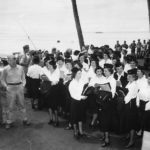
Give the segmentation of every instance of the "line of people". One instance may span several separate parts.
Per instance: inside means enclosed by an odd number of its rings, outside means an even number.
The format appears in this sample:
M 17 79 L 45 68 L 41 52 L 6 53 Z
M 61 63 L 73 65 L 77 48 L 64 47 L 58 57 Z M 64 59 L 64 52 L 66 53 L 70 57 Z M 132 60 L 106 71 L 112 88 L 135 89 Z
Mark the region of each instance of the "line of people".
M 103 142 L 102 147 L 107 147 L 110 143 L 110 132 L 114 131 L 118 133 L 126 133 L 129 141 L 125 148 L 133 147 L 135 140 L 135 134 L 137 130 L 141 136 L 144 130 L 150 130 L 150 122 L 148 118 L 150 117 L 150 75 L 149 73 L 146 79 L 143 68 L 139 66 L 135 56 L 131 55 L 126 55 L 126 53 L 111 50 L 108 46 L 106 46 L 99 50 L 94 50 L 92 54 L 89 54 L 87 50 L 81 51 L 76 51 L 72 55 L 72 51 L 68 51 L 63 54 L 61 53 L 46 53 L 45 57 L 40 57 L 40 54 L 35 52 L 30 58 L 26 55 L 29 51 L 29 46 L 24 46 L 24 55 L 19 62 L 22 67 L 16 65 L 16 61 L 15 57 L 9 57 L 9 65 L 5 67 L 2 73 L 1 81 L 7 92 L 7 96 L 9 103 L 8 112 L 8 116 L 12 116 L 12 110 L 14 106 L 16 98 L 18 99 L 22 107 L 23 117 L 23 122 L 26 126 L 30 124 L 26 116 L 26 111 L 24 104 L 23 86 L 25 86 L 25 80 L 27 90 L 32 100 L 32 109 L 40 109 L 47 108 L 49 116 L 48 124 L 50 125 L 59 126 L 59 117 L 58 113 L 61 112 L 68 114 L 68 130 L 73 126 L 75 138 L 84 137 L 83 124 L 86 118 L 86 112 L 88 111 L 92 114 L 92 119 L 90 125 L 91 127 L 95 126 L 96 120 L 99 120 L 99 128 L 105 134 L 101 139 Z M 84 95 L 83 91 L 84 91 L 85 84 L 93 89 L 88 95 Z M 111 91 L 107 92 L 99 88 L 100 85 L 106 85 L 107 83 Z M 6 124 L 6 128 L 10 128 L 11 124 L 11 117 L 9 117 Z M 94 90 L 98 88 L 98 91 Z

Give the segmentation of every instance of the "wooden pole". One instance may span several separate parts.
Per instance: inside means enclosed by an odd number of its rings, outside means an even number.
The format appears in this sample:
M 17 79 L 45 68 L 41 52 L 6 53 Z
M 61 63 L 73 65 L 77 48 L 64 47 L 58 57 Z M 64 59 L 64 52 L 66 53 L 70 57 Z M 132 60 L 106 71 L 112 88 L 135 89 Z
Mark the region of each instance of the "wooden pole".
M 81 51 L 84 45 L 84 40 L 81 27 L 80 23 L 79 14 L 78 16 L 78 11 L 77 7 L 76 0 L 72 0 L 72 4 L 74 17 L 77 31 L 78 37 L 80 47 Z
M 150 31 L 150 0 L 147 0 L 148 8 L 149 21 L 149 33 Z

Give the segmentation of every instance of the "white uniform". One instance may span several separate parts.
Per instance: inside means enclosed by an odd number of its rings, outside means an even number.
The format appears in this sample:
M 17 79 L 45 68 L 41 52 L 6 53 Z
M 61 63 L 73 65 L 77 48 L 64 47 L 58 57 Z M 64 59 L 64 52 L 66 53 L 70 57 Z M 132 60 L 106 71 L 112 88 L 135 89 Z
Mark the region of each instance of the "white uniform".
M 32 65 L 28 68 L 27 76 L 33 79 L 39 79 L 42 71 L 42 67 L 36 64 Z
M 124 101 L 125 99 L 125 104 L 129 103 L 131 99 L 133 99 L 137 97 L 138 89 L 136 81 L 134 81 L 131 83 L 129 82 L 126 87 L 128 90 L 127 96 L 126 94 Z
M 111 76 L 110 76 L 107 78 L 106 79 L 107 82 L 105 83 L 110 83 L 112 95 L 113 99 L 114 98 L 116 91 L 116 81 L 113 76 L 112 74 Z
M 103 84 L 107 83 L 107 81 L 105 77 L 103 76 L 99 77 L 95 75 L 95 77 L 91 78 L 89 85 L 89 86 L 93 86 L 94 87 L 96 83 L 99 84 Z
M 50 82 L 51 80 L 52 84 L 57 84 L 59 80 L 60 76 L 60 73 L 58 69 L 55 69 L 53 73 L 49 72 L 51 71 L 49 70 L 45 67 L 43 67 L 42 71 L 43 69 L 42 74 L 43 74 L 47 76 Z
M 82 81 L 84 80 L 79 79 L 81 80 L 78 81 L 74 79 L 70 82 L 69 87 L 69 91 L 72 98 L 79 101 L 81 100 L 83 96 L 82 95 L 83 88 L 85 84 L 86 83 Z
M 112 64 L 112 60 L 108 59 L 107 60 L 101 59 L 103 60 L 99 61 L 99 66 L 103 68 L 104 68 L 104 64 Z

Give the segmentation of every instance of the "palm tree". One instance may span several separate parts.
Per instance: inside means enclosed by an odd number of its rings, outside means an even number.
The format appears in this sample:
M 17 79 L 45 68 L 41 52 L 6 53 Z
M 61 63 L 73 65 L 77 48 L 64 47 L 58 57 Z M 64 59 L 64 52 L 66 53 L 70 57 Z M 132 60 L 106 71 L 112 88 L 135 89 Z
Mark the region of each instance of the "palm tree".
M 79 43 L 81 51 L 82 49 L 82 48 L 84 45 L 84 41 L 81 27 L 79 18 L 78 11 L 77 7 L 76 0 L 72 0 L 72 4 L 74 16 L 76 27 L 78 35 Z

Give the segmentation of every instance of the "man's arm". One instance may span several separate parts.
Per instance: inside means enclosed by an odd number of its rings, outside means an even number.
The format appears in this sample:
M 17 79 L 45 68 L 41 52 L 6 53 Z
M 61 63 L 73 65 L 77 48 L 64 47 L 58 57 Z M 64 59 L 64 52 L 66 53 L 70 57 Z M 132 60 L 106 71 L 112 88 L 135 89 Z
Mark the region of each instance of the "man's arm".
M 7 70 L 5 68 L 2 72 L 1 77 L 1 83 L 4 88 L 7 88 L 7 84 L 6 80 L 7 74 Z
M 22 73 L 21 76 L 22 82 L 24 87 L 26 83 L 26 82 L 24 70 L 21 68 Z
M 27 67 L 28 65 L 27 61 L 26 63 L 25 60 L 25 56 L 22 56 L 19 63 L 22 67 L 23 66 Z

